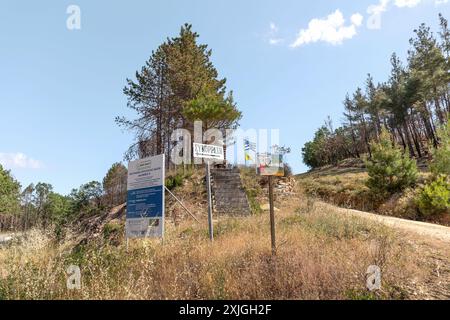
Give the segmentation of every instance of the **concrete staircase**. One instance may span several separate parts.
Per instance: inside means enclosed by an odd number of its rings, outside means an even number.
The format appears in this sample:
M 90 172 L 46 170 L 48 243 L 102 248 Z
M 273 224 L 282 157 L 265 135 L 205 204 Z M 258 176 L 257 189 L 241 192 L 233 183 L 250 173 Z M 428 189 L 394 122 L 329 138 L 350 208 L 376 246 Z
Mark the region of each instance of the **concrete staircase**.
M 217 168 L 215 169 L 211 169 L 212 189 L 214 212 L 219 214 L 242 215 L 250 215 L 251 212 L 247 197 L 242 185 L 240 176 L 239 169 L 229 169 Z

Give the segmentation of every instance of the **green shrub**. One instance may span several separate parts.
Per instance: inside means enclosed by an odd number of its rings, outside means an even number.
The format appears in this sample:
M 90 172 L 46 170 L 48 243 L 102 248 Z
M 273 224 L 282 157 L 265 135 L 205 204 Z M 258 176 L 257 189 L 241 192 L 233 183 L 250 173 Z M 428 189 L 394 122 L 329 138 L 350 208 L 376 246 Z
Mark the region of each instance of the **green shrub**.
M 369 176 L 366 185 L 370 188 L 372 192 L 381 196 L 386 196 L 396 192 L 401 191 L 410 186 L 412 186 L 416 183 L 418 174 L 417 167 L 415 160 L 409 158 L 408 154 L 404 154 L 399 146 L 393 145 L 390 139 L 388 131 L 384 129 L 380 138 L 380 142 L 371 144 L 372 150 L 372 158 L 366 161 L 366 165 Z
M 166 178 L 165 183 L 166 187 L 170 190 L 172 190 L 183 185 L 184 177 L 184 175 L 182 174 L 177 173 L 177 174 L 169 176 Z
M 442 174 L 450 176 L 450 119 L 443 127 L 438 130 L 438 137 L 440 141 L 440 146 L 432 151 L 433 155 L 433 160 L 430 166 L 431 172 L 436 176 Z
M 121 224 L 112 222 L 106 223 L 103 229 L 103 234 L 106 239 L 110 238 L 110 237 L 115 235 L 118 233 L 122 233 L 124 230 L 123 226 Z
M 240 167 L 240 173 L 242 184 L 247 196 L 249 203 L 251 211 L 254 214 L 260 213 L 261 211 L 260 205 L 258 199 L 262 194 L 263 192 L 262 184 L 265 177 L 257 176 L 254 167 Z
M 245 189 L 245 190 L 250 207 L 252 213 L 255 214 L 261 213 L 261 211 L 262 211 L 259 203 L 257 199 L 258 191 L 255 189 Z
M 442 213 L 446 212 L 449 213 L 450 211 L 450 177 L 443 175 L 441 175 L 428 184 L 423 187 L 416 202 L 418 206 L 421 213 L 425 215 L 430 215 Z

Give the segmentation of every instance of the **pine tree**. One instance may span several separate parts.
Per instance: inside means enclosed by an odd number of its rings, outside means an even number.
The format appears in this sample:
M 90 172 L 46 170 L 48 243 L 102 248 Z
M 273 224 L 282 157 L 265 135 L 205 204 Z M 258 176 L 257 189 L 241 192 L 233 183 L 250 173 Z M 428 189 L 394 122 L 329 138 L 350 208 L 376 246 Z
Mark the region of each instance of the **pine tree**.
M 371 147 L 370 140 L 377 140 L 382 126 L 389 130 L 392 141 L 402 145 L 404 152 L 408 151 L 411 158 L 427 156 L 429 151 L 428 142 L 436 149 L 440 142 L 437 133 L 437 128 L 446 122 L 450 113 L 450 32 L 447 21 L 441 13 L 439 17 L 440 23 L 439 41 L 424 23 L 415 31 L 415 35 L 410 41 L 411 48 L 408 52 L 407 66 L 403 64 L 395 53 L 391 56 L 391 73 L 388 81 L 375 85 L 371 76 L 367 77 L 364 93 L 359 87 L 352 96 L 347 95 L 344 101 L 344 110 L 345 121 L 339 131 L 332 132 L 321 141 L 320 146 L 324 148 L 333 149 L 336 156 L 329 156 L 327 149 L 317 149 L 318 142 L 315 138 L 305 146 L 304 160 L 311 164 L 316 165 L 331 164 L 341 157 L 347 154 L 358 157 L 366 153 L 371 154 Z M 317 160 L 312 159 L 313 154 L 317 156 Z
M 168 160 L 172 149 L 171 140 L 171 135 L 175 128 L 182 128 L 193 131 L 193 124 L 195 120 L 202 120 L 209 127 L 213 126 L 219 129 L 232 128 L 236 127 L 241 114 L 237 109 L 230 91 L 227 95 L 226 79 L 220 79 L 216 70 L 210 59 L 212 52 L 207 45 L 197 43 L 199 35 L 193 31 L 191 25 L 186 24 L 181 28 L 179 36 L 169 39 L 157 48 L 141 71 L 136 73 L 136 81 L 127 79 L 127 85 L 123 91 L 128 99 L 128 107 L 136 111 L 138 118 L 131 120 L 121 117 L 115 118 L 118 124 L 135 133 L 136 143 L 131 146 L 127 154 L 128 159 L 138 156 L 142 157 L 165 152 Z
M 2 165 L 0 165 L 0 231 L 5 227 L 9 227 L 15 224 L 15 221 L 19 215 L 20 203 L 20 184 L 16 181 L 8 170 L 3 169 Z
M 436 176 L 442 174 L 450 176 L 450 118 L 445 125 L 441 127 L 438 131 L 438 135 L 440 142 L 438 147 L 433 149 L 433 160 L 430 167 L 432 173 Z
M 390 136 L 387 130 L 384 127 L 380 136 L 380 142 L 372 142 L 372 158 L 366 161 L 366 165 L 369 176 L 367 182 L 367 186 L 376 194 L 386 196 L 395 192 L 400 191 L 407 187 L 414 185 L 417 179 L 417 168 L 415 160 L 411 159 L 406 155 L 402 151 L 398 146 L 392 143 Z
M 450 70 L 450 31 L 447 19 L 445 19 L 443 15 L 439 13 L 440 24 L 441 30 L 439 33 L 441 40 L 441 47 L 446 59 L 446 70 Z M 447 107 L 447 113 L 450 114 L 450 89 L 447 85 L 447 90 L 444 90 L 444 100 Z M 450 73 L 447 72 L 446 80 L 443 81 L 450 84 Z
M 127 78 L 127 85 L 123 91 L 128 99 L 128 107 L 136 112 L 138 116 L 135 120 L 129 120 L 123 117 L 117 117 L 116 122 L 120 125 L 130 130 L 134 131 L 137 142 L 132 146 L 128 152 L 128 158 L 132 158 L 137 155 L 144 157 L 149 155 L 162 153 L 164 141 L 168 139 L 164 134 L 163 128 L 168 126 L 177 119 L 174 115 L 170 107 L 170 90 L 167 77 L 167 55 L 162 44 L 157 50 L 153 52 L 150 58 L 140 72 L 135 72 L 136 82 Z
M 415 74 L 416 78 L 420 80 L 420 93 L 423 101 L 433 102 L 435 114 L 440 124 L 444 124 L 446 117 L 446 110 L 442 108 L 441 98 L 444 93 L 448 91 L 448 72 L 446 60 L 442 51 L 434 35 L 426 25 L 422 24 L 417 30 L 414 30 L 416 37 L 409 40 L 412 48 L 409 52 L 409 61 L 411 72 Z
M 126 201 L 127 185 L 127 168 L 123 164 L 119 163 L 114 163 L 108 171 L 106 175 L 103 180 L 103 189 L 105 194 L 106 204 L 111 207 L 122 204 Z
M 209 92 L 206 90 L 199 93 L 198 97 L 187 102 L 184 107 L 182 112 L 185 119 L 191 122 L 198 120 L 203 121 L 204 130 L 207 130 L 211 128 L 223 129 L 228 128 L 234 128 L 237 120 L 241 118 L 241 114 L 237 109 L 231 93 L 226 99 L 214 92 Z
M 367 108 L 367 112 L 369 113 L 371 122 L 375 133 L 376 139 L 378 139 L 381 132 L 380 108 L 381 106 L 377 97 L 377 88 L 374 83 L 372 77 L 369 73 L 366 82 L 366 86 Z

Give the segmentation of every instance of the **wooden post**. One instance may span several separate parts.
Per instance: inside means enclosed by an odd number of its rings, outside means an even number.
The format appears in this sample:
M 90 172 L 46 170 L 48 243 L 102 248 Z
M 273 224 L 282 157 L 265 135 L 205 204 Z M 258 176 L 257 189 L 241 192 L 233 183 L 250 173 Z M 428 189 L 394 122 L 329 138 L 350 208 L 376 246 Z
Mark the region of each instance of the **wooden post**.
M 212 200 L 211 189 L 210 170 L 210 165 L 209 161 L 206 161 L 206 184 L 207 188 L 208 206 L 208 221 L 209 229 L 210 241 L 213 241 L 213 227 L 212 208 Z
M 272 176 L 268 176 L 269 182 L 269 194 L 270 214 L 271 235 L 271 237 L 272 255 L 276 255 L 276 247 L 275 228 L 275 224 L 274 207 L 273 186 L 273 178 Z

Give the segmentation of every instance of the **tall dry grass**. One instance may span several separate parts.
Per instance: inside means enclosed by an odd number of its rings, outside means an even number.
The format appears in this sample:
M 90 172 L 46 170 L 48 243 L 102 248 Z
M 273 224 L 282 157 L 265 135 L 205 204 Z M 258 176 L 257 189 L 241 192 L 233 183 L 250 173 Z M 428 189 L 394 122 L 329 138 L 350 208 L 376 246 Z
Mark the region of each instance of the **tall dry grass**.
M 332 212 L 326 212 L 318 205 L 296 200 L 292 207 L 283 208 L 277 215 L 277 234 L 278 252 L 276 257 L 271 257 L 269 221 L 267 213 L 244 218 L 219 218 L 215 226 L 215 243 L 208 242 L 206 223 L 200 225 L 186 221 L 176 226 L 168 223 L 164 244 L 156 240 L 131 240 L 128 251 L 123 240 L 117 247 L 101 242 L 75 247 L 69 242 L 58 244 L 53 241 L 51 236 L 35 231 L 27 238 L 7 248 L 0 248 L 0 299 L 342 299 L 409 298 L 405 288 L 412 277 L 419 276 L 420 270 L 416 264 L 414 249 L 389 229 L 355 218 L 344 218 Z M 366 271 L 369 265 L 378 265 L 382 271 L 382 290 L 373 293 L 366 290 Z M 65 269 L 72 264 L 80 266 L 82 274 L 82 290 L 67 290 Z

